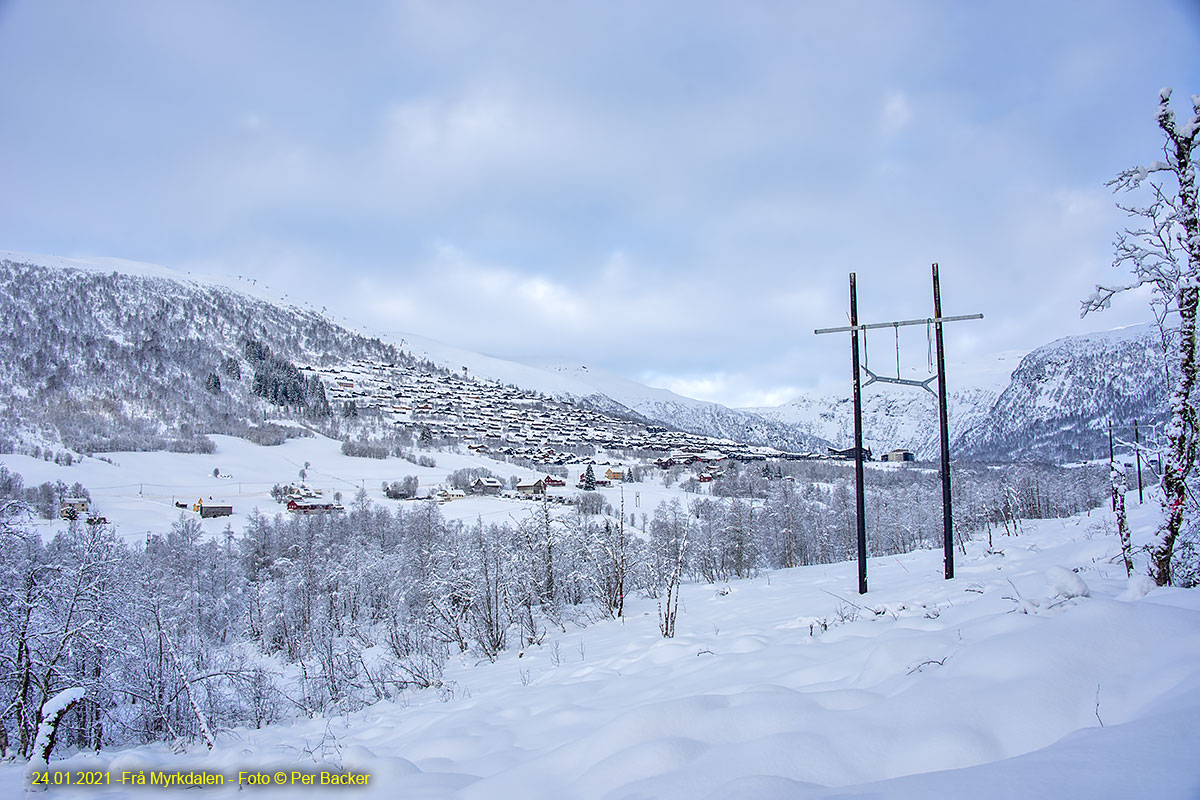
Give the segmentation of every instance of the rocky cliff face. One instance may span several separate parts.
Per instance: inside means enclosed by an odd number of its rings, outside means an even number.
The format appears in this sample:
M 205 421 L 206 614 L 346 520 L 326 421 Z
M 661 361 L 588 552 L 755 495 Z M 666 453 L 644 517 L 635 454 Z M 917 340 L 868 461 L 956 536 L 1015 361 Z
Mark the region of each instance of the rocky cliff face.
M 1153 425 L 1165 419 L 1168 403 L 1161 338 L 1156 327 L 1145 325 L 1058 340 L 1030 352 L 1015 370 L 1009 384 L 979 421 L 958 434 L 954 449 L 961 457 L 994 460 L 1032 460 L 1062 462 L 1108 457 L 1107 425 L 1111 419 L 1120 436 L 1132 436 L 1128 428 L 1136 418 L 1148 436 Z

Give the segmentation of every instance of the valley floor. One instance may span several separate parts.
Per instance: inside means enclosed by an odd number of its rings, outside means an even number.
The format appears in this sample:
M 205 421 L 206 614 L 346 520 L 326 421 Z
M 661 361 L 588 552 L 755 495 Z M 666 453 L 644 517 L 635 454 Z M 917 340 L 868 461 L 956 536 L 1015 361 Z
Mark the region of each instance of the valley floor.
M 444 690 L 415 693 L 399 703 L 380 703 L 352 716 L 221 732 L 212 753 L 197 745 L 179 755 L 163 744 L 73 757 L 50 765 L 57 771 L 107 771 L 111 785 L 48 789 L 50 797 L 140 797 L 151 788 L 116 784 L 127 771 L 205 771 L 224 775 L 225 786 L 191 790 L 200 797 L 309 797 L 334 791 L 393 798 L 584 799 L 598 798 L 1057 798 L 1200 798 L 1200 591 L 1158 588 L 1124 575 L 1110 513 L 1022 524 L 1019 535 L 969 543 L 953 581 L 943 581 L 940 550 L 870 560 L 870 593 L 857 596 L 854 563 L 781 570 L 729 584 L 685 586 L 675 639 L 660 638 L 654 599 L 630 600 L 625 618 L 551 632 L 541 646 L 502 653 L 497 663 L 451 663 Z M 270 776 L 278 771 L 316 774 L 315 785 L 237 786 L 238 771 Z M 28 783 L 24 765 L 0 766 L 0 796 L 16 796 Z M 369 775 L 362 789 L 319 787 L 321 771 Z M 1155 511 L 1150 503 L 1132 510 L 1136 539 L 1147 540 Z
M 199 520 L 207 536 L 218 536 L 228 525 L 238 534 L 255 511 L 267 516 L 284 513 L 284 507 L 269 496 L 272 486 L 303 482 L 322 492 L 322 502 L 332 502 L 338 494 L 347 507 L 361 488 L 373 503 L 393 509 L 405 501 L 386 499 L 380 485 L 411 476 L 417 477 L 422 495 L 438 487 L 448 487 L 448 475 L 462 468 L 488 468 L 507 482 L 512 475 L 527 481 L 543 478 L 547 473 L 470 453 L 424 451 L 435 459 L 437 466 L 421 466 L 396 458 L 379 459 L 343 456 L 338 441 L 319 436 L 293 439 L 275 447 L 263 447 L 235 437 L 214 435 L 215 453 L 117 452 L 87 458 L 69 467 L 15 453 L 0 456 L 0 463 L 22 476 L 27 486 L 47 482 L 81 483 L 90 491 L 93 512 L 105 515 L 119 535 L 130 543 L 144 540 L 147 533 L 165 533 L 181 514 Z M 444 519 L 503 523 L 527 516 L 538 504 L 532 500 L 509 500 L 496 497 L 470 496 L 440 506 Z M 620 509 L 624 492 L 626 513 L 652 513 L 659 502 L 670 498 L 695 499 L 678 487 L 645 482 L 604 487 L 597 490 L 614 509 Z M 193 502 L 210 498 L 232 504 L 233 516 L 200 519 L 191 510 Z M 551 497 L 570 498 L 580 493 L 575 484 L 584 464 L 569 465 L 567 487 L 549 489 Z M 68 526 L 64 520 L 30 520 L 46 540 Z M 595 468 L 603 476 L 604 466 Z

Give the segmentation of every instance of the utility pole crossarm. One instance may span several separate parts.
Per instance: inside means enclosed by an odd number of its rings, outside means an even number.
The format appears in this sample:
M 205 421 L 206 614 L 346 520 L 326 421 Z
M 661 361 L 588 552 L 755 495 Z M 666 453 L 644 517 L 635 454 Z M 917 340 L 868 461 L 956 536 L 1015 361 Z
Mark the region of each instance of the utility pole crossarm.
M 816 335 L 851 332 L 852 390 L 856 492 L 856 514 L 859 568 L 859 594 L 867 593 L 866 568 L 867 564 L 865 524 L 861 388 L 876 382 L 896 384 L 920 388 L 936 395 L 938 406 L 942 494 L 944 573 L 947 580 L 954 579 L 953 526 L 948 408 L 942 323 L 982 319 L 984 314 L 942 316 L 938 267 L 935 262 L 932 266 L 933 316 L 929 318 L 858 324 L 856 275 L 850 272 L 850 325 L 813 330 Z M 936 343 L 936 371 L 924 381 L 901 378 L 898 327 L 926 325 L 930 339 L 931 361 Z M 881 376 L 871 370 L 865 359 L 866 330 L 888 328 L 896 330 L 896 378 Z M 863 333 L 864 364 L 860 367 L 859 361 L 860 351 L 858 334 Z M 937 380 L 938 390 L 935 394 L 929 384 Z M 861 379 L 863 371 L 869 379 L 864 383 Z
M 818 329 L 813 332 L 818 335 L 823 334 L 906 326 L 924 325 L 967 320 L 982 319 L 984 314 L 978 313 L 977 314 L 949 316 L 879 323 L 875 323 Z

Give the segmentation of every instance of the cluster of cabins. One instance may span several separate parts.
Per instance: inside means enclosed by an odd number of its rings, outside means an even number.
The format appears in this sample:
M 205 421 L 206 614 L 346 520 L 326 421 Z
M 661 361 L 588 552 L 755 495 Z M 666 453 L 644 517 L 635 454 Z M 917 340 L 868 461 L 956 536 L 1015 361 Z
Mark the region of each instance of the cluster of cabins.
M 550 475 L 546 475 L 542 478 L 518 482 L 514 488 L 517 497 L 541 497 L 546 495 L 549 488 L 566 487 L 566 480 Z M 499 479 L 492 477 L 477 477 L 470 485 L 470 493 L 477 495 L 500 495 L 505 487 Z M 612 482 L 625 480 L 624 469 L 608 467 L 602 477 L 595 477 L 595 486 L 609 486 Z M 436 495 L 445 502 L 466 497 L 467 493 L 461 490 L 446 489 Z M 577 488 L 584 488 L 584 474 L 580 474 Z
M 396 365 L 359 360 L 342 367 L 300 368 L 320 376 L 335 412 L 352 400 L 359 413 L 378 414 L 398 425 L 427 429 L 432 437 L 463 442 L 474 452 L 529 458 L 537 463 L 563 465 L 580 460 L 572 449 L 582 445 L 667 452 L 702 452 L 718 448 L 732 458 L 746 461 L 773 458 L 818 458 L 817 454 L 789 454 L 767 447 L 740 444 L 627 420 L 569 402 L 552 399 L 508 385 L 454 373 L 446 374 L 408 369 Z
M 300 514 L 332 513 L 345 511 L 344 506 L 336 503 L 323 502 L 320 498 L 323 490 L 310 488 L 305 483 L 297 485 L 288 484 L 284 489 L 283 499 L 286 500 L 286 510 L 291 513 Z
M 895 449 L 880 457 L 880 461 L 887 462 L 912 462 L 916 460 L 913 453 L 906 449 Z M 856 450 L 853 446 L 845 449 L 829 448 L 828 458 L 852 460 L 856 457 Z M 872 450 L 868 447 L 863 447 L 863 461 L 872 461 Z
M 494 381 L 474 378 L 466 373 L 441 373 L 358 359 L 349 366 L 300 367 L 320 377 L 335 411 L 352 400 L 359 413 L 378 414 L 398 425 L 417 427 L 438 439 L 461 441 L 474 452 L 527 458 L 541 464 L 563 465 L 580 460 L 571 449 L 583 445 L 670 453 L 660 460 L 669 464 L 707 462 L 703 454 L 715 451 L 722 457 L 746 462 L 773 459 L 801 460 L 854 458 L 853 449 L 829 449 L 827 453 L 790 453 L 763 446 L 743 444 L 636 422 Z M 880 459 L 886 461 L 912 461 L 914 456 L 907 450 L 893 450 Z M 680 461 L 675 454 L 684 453 L 688 461 Z
M 72 521 L 83 518 L 90 525 L 99 525 L 108 523 L 106 518 L 95 514 L 89 514 L 89 502 L 87 498 L 79 497 L 63 497 L 60 502 L 59 513 L 61 519 Z
M 548 488 L 566 486 L 566 481 L 547 474 L 544 478 L 519 482 L 515 487 L 516 495 L 528 497 L 545 495 Z M 478 477 L 471 483 L 470 488 L 472 494 L 487 495 L 499 495 L 503 489 L 503 484 L 499 479 L 488 477 Z M 460 493 L 463 497 L 466 493 Z
M 678 465 L 719 465 L 728 458 L 723 452 L 716 450 L 706 450 L 698 452 L 673 451 L 668 456 L 655 459 L 653 463 L 664 470 Z
M 289 513 L 303 514 L 326 513 L 337 513 L 344 512 L 345 508 L 341 504 L 312 501 L 298 501 L 294 499 L 288 499 L 286 509 Z
M 285 487 L 286 510 L 291 513 L 300 514 L 329 513 L 345 512 L 344 506 L 336 503 L 323 502 L 320 498 L 322 490 L 312 489 L 301 483 L 300 487 L 289 485 Z M 213 518 L 233 515 L 232 503 L 216 500 L 210 497 L 206 500 L 200 497 L 191 507 L 192 511 L 199 513 L 202 518 Z M 176 502 L 176 507 L 185 508 L 187 504 Z
M 557 486 L 565 486 L 565 481 L 548 475 L 543 478 L 534 480 L 520 482 L 515 487 L 516 495 L 522 497 L 545 497 L 548 487 Z M 503 482 L 493 477 L 477 477 L 469 486 L 470 495 L 497 496 L 502 494 L 504 487 Z M 444 488 L 435 492 L 432 496 L 444 502 L 448 502 L 468 497 L 468 492 L 460 489 Z

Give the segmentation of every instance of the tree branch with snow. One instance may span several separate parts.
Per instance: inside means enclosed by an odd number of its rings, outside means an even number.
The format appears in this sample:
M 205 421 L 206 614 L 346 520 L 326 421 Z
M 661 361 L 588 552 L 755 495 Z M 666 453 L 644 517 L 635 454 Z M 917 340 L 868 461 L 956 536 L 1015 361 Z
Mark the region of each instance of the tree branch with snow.
M 1152 286 L 1151 305 L 1165 342 L 1168 316 L 1178 315 L 1178 345 L 1168 356 L 1175 373 L 1168 433 L 1168 450 L 1162 478 L 1163 517 L 1150 548 L 1150 572 L 1160 586 L 1172 583 L 1175 544 L 1184 526 L 1189 481 L 1200 441 L 1200 426 L 1194 394 L 1197 378 L 1196 329 L 1200 292 L 1200 218 L 1197 200 L 1195 152 L 1200 125 L 1200 95 L 1192 95 L 1193 115 L 1186 121 L 1178 122 L 1170 103 L 1172 91 L 1165 87 L 1160 93 L 1156 122 L 1164 135 L 1163 160 L 1123 170 L 1108 185 L 1118 192 L 1148 190 L 1151 197 L 1147 206 L 1117 206 L 1139 222 L 1116 236 L 1114 266 L 1128 270 L 1135 279 L 1127 285 L 1100 286 L 1082 303 L 1081 316 L 1110 307 L 1113 296 L 1140 286 Z

